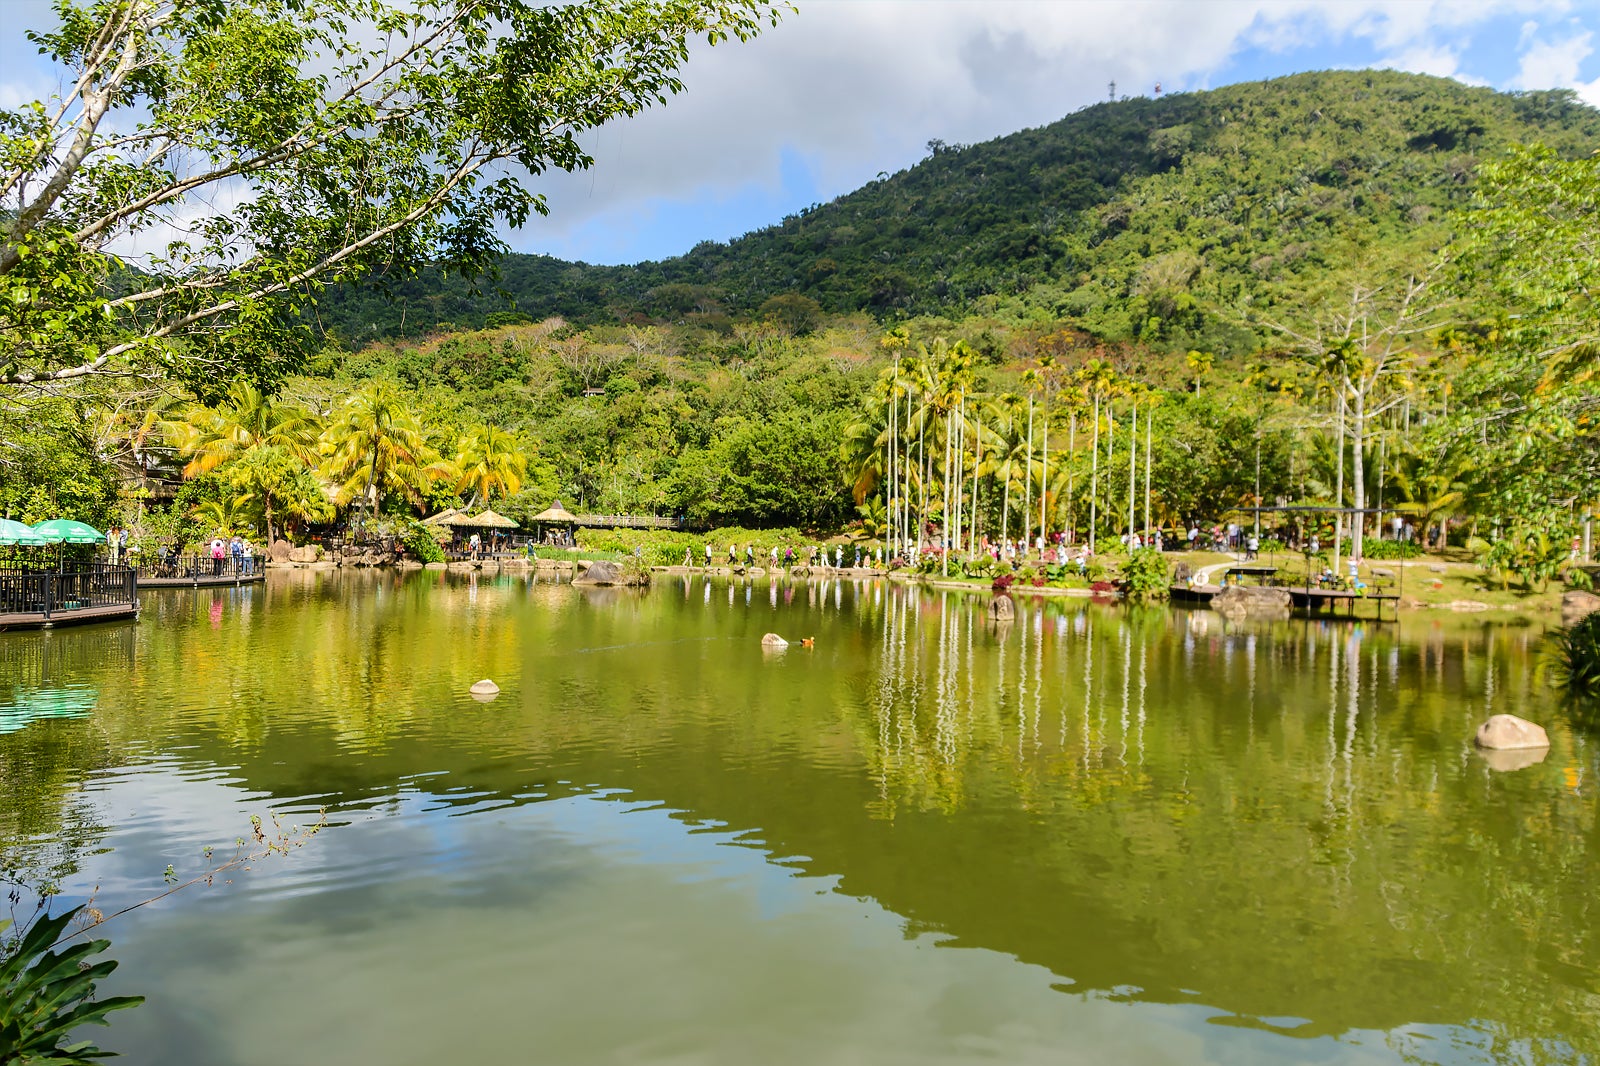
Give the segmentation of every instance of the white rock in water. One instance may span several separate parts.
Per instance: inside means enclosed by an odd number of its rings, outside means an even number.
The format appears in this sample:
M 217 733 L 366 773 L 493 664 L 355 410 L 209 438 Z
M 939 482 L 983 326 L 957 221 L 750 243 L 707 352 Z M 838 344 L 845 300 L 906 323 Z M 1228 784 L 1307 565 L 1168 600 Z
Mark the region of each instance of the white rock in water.
M 499 687 L 491 680 L 487 679 L 482 679 L 471 686 L 469 691 L 474 695 L 485 696 L 497 695 L 500 691 Z
M 1498 714 L 1491 717 L 1478 728 L 1475 739 L 1478 746 L 1494 750 L 1549 748 L 1547 732 L 1540 726 L 1510 714 Z
M 761 644 L 765 647 L 781 648 L 788 646 L 788 642 L 784 639 L 776 634 L 772 633 L 767 633 L 762 637 Z

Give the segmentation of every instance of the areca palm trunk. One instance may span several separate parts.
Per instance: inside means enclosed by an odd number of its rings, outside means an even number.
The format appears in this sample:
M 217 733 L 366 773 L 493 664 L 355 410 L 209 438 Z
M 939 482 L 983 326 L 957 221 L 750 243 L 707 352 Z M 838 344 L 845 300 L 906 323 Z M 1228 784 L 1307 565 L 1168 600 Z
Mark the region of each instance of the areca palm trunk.
M 981 412 L 980 406 L 976 426 L 973 457 L 972 508 L 968 536 L 968 557 L 975 555 L 979 508 L 979 477 L 981 465 L 981 454 L 983 443 Z
M 941 536 L 941 570 L 943 574 L 948 575 L 948 550 L 950 542 L 951 503 L 950 484 L 950 472 L 952 433 L 951 418 L 952 412 L 948 409 L 945 413 L 945 449 L 941 493 L 943 506 Z
M 1129 442 L 1130 454 L 1128 506 L 1128 545 L 1131 552 L 1135 535 L 1136 509 L 1138 406 L 1136 402 L 1132 409 L 1132 421 Z
M 1344 442 L 1345 434 L 1345 396 L 1341 385 L 1337 418 L 1336 479 L 1335 502 L 1335 528 L 1332 561 L 1332 571 L 1338 575 L 1343 525 Z
M 1364 511 L 1365 501 L 1364 458 L 1363 451 L 1365 432 L 1365 389 L 1353 390 L 1354 408 L 1352 416 L 1352 470 L 1355 507 L 1359 509 L 1352 514 L 1352 549 L 1351 558 L 1358 561 L 1362 559 L 1364 530 L 1366 517 Z
M 1023 512 L 1023 524 L 1025 530 L 1031 517 L 1031 476 L 1032 454 L 1033 412 L 1034 406 L 1032 393 L 1030 391 L 1029 398 L 1028 433 L 1024 458 L 1025 464 L 1025 473 L 1024 482 L 1025 496 Z
M 1076 412 L 1074 407 L 1069 413 L 1068 473 L 1066 507 L 1066 541 L 1069 545 L 1074 543 L 1075 537 L 1073 508 L 1074 504 L 1074 465 L 1071 458 L 1075 453 Z
M 1144 526 L 1148 537 L 1152 526 L 1151 515 L 1151 475 L 1153 439 L 1153 412 L 1146 418 L 1146 436 L 1144 514 Z
M 1040 536 L 1041 544 L 1046 536 L 1048 488 L 1048 443 L 1050 419 L 1049 414 L 1049 391 L 1048 386 L 1045 391 L 1044 404 L 1043 431 L 1041 462 Z
M 1099 452 L 1098 448 L 1099 434 L 1099 409 L 1100 401 L 1098 394 L 1094 397 L 1094 416 L 1091 472 L 1090 521 L 1088 533 L 1088 548 L 1090 553 L 1094 554 L 1096 543 L 1097 506 Z

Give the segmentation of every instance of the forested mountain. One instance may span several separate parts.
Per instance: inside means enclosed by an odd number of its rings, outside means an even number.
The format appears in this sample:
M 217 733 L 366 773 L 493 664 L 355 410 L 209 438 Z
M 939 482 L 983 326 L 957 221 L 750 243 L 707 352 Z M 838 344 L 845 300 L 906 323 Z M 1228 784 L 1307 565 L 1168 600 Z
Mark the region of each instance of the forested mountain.
M 717 327 L 756 313 L 804 328 L 814 312 L 868 311 L 881 320 L 976 312 L 1016 320 L 1065 320 L 1109 341 L 1137 340 L 1158 348 L 1239 352 L 1262 340 L 1247 320 L 1284 300 L 1301 303 L 1379 250 L 1390 265 L 1442 243 L 1444 213 L 1467 203 L 1476 166 L 1513 143 L 1542 142 L 1569 156 L 1600 147 L 1600 114 L 1566 91 L 1507 94 L 1428 76 L 1380 71 L 1310 73 L 1196 93 L 1094 104 L 1050 125 L 967 147 L 934 143 L 924 162 L 727 244 L 704 242 L 683 257 L 622 267 L 597 267 L 526 255 L 505 256 L 497 284 L 428 275 L 392 284 L 389 295 L 372 288 L 335 293 L 321 311 L 321 325 L 348 342 L 559 315 L 579 323 L 688 322 Z

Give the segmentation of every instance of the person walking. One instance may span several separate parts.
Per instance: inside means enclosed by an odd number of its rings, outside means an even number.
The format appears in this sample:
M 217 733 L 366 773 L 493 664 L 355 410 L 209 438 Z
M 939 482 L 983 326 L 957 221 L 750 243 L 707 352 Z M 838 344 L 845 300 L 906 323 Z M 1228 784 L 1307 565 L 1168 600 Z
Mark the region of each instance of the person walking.
M 1252 561 L 1257 560 L 1259 547 L 1259 538 L 1253 533 L 1248 537 L 1247 546 L 1247 554 L 1246 559 Z
M 737 566 L 737 548 L 734 543 L 730 543 L 728 549 L 728 566 L 731 568 Z
M 705 569 L 710 569 L 713 559 L 713 549 L 709 541 L 704 544 Z

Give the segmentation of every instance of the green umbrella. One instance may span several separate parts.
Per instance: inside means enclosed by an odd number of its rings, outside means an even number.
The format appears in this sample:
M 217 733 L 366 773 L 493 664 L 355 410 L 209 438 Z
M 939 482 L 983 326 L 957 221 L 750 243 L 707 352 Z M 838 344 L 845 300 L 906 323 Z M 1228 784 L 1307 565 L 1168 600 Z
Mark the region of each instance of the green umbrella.
M 105 542 L 105 535 L 87 524 L 65 519 L 53 519 L 36 524 L 32 529 L 50 543 L 87 544 L 97 544 Z
M 7 519 L 0 519 L 0 545 L 42 546 L 51 542 L 46 538 L 21 522 Z

